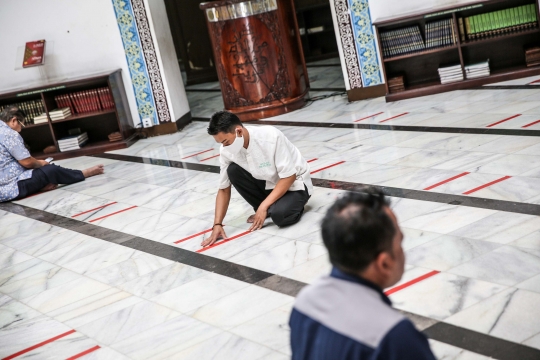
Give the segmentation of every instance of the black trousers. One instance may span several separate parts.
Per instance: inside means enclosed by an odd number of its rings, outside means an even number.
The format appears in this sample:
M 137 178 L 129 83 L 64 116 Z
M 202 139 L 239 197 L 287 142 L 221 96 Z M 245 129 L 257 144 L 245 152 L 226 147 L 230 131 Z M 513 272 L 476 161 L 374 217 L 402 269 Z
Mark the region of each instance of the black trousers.
M 304 210 L 304 206 L 310 197 L 306 188 L 305 190 L 295 191 L 288 191 L 269 208 L 268 213 L 272 220 L 278 227 L 282 227 L 294 224 L 300 220 Z M 255 179 L 250 173 L 235 163 L 231 163 L 227 169 L 227 173 L 232 184 L 240 194 L 256 211 L 262 202 L 265 200 L 272 190 L 265 190 L 266 181 Z
M 86 180 L 81 170 L 74 170 L 68 169 L 52 164 L 33 170 L 31 178 L 24 180 L 18 181 L 19 196 L 15 199 L 21 199 L 36 193 L 49 184 L 72 184 Z

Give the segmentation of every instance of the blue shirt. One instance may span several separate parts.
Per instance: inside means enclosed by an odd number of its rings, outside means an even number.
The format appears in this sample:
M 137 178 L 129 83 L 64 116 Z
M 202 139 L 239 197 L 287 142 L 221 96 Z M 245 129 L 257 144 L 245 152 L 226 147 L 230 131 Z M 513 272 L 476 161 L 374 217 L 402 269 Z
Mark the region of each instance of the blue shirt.
M 12 129 L 4 122 L 0 120 L 0 202 L 9 201 L 15 199 L 19 194 L 19 190 L 17 184 L 18 181 L 31 178 L 32 174 L 32 170 L 28 170 L 19 164 L 18 160 L 22 160 L 31 157 L 29 151 L 25 148 L 23 140 L 19 133 Z
M 412 323 L 400 313 L 391 307 L 391 302 L 377 286 L 361 278 L 347 274 L 334 267 L 330 276 L 324 277 L 302 290 L 296 300 L 290 319 L 292 358 L 294 360 L 435 360 L 426 337 L 416 329 Z

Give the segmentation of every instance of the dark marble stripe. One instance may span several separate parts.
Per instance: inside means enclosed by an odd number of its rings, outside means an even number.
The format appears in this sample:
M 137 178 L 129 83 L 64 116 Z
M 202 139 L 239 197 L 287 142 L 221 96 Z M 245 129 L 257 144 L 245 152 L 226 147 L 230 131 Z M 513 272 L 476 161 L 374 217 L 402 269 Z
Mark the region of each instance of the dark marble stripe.
M 500 200 L 449 194 L 401 188 L 381 186 L 380 185 L 320 179 L 312 178 L 313 186 L 333 189 L 362 192 L 361 188 L 367 186 L 379 186 L 388 196 L 455 205 L 457 205 L 516 213 L 535 215 L 540 214 L 540 205 Z M 105 154 L 92 155 L 96 157 L 124 161 L 156 165 L 170 167 L 180 168 L 213 173 L 219 173 L 219 166 L 182 162 L 171 160 L 164 160 L 116 154 Z
M 540 359 L 540 350 L 523 345 L 498 338 L 442 322 L 438 322 L 423 331 L 429 338 L 495 359 L 504 360 L 536 360 Z
M 540 89 L 540 85 L 502 85 L 498 86 L 485 86 L 469 89 L 472 90 L 508 90 L 525 89 L 529 90 L 530 89 Z
M 309 127 L 330 128 L 363 129 L 373 130 L 396 131 L 428 132 L 443 133 L 481 134 L 492 135 L 536 136 L 540 136 L 540 130 L 503 129 L 483 128 L 466 128 L 444 127 L 418 126 L 385 125 L 369 124 L 347 123 L 313 122 L 283 121 L 258 120 L 258 121 L 250 123 L 260 125 Z M 209 121 L 209 118 L 196 117 L 192 121 Z
M 25 206 L 12 203 L 0 203 L 0 210 L 23 216 L 92 237 L 111 242 L 153 255 L 215 273 L 291 296 L 296 296 L 302 288 L 308 284 L 284 277 L 187 250 L 109 229 L 86 223 Z M 540 351 L 515 343 L 440 322 L 436 320 L 403 311 L 399 311 L 412 321 L 429 338 L 483 355 L 505 360 L 510 359 L 531 360 L 540 358 Z

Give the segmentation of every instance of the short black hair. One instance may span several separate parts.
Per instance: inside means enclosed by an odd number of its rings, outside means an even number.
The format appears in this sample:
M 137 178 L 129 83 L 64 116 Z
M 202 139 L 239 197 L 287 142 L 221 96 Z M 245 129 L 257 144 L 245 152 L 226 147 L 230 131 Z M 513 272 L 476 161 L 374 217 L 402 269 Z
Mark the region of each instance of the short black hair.
M 336 201 L 327 212 L 322 222 L 322 235 L 325 246 L 328 250 L 331 264 L 345 271 L 357 273 L 366 269 L 370 263 L 374 261 L 381 252 L 392 252 L 392 242 L 397 230 L 391 218 L 385 210 L 389 206 L 389 202 L 381 190 L 374 187 L 365 187 L 352 192 L 348 193 Z
M 226 111 L 221 111 L 214 113 L 211 117 L 207 131 L 209 135 L 216 135 L 220 132 L 227 133 L 233 133 L 236 127 L 239 125 L 243 127 L 242 123 L 238 117 L 234 114 L 230 112 Z
M 12 105 L 8 105 L 0 114 L 0 120 L 1 120 L 7 123 L 8 122 L 15 117 L 20 121 L 24 121 L 26 114 L 20 109 L 16 106 Z

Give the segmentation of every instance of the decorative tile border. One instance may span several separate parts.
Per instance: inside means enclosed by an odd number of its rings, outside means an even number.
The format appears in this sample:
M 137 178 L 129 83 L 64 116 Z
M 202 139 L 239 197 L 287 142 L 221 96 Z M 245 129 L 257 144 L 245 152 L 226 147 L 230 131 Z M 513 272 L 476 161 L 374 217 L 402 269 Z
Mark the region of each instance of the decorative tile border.
M 155 48 L 145 7 L 143 0 L 131 0 L 134 12 L 136 22 L 139 33 L 142 46 L 143 54 L 145 58 L 154 97 L 155 103 L 157 107 L 158 118 L 160 122 L 170 122 L 171 120 L 166 94 L 161 74 L 158 60 Z
M 363 82 L 365 86 L 370 86 L 382 84 L 381 68 L 377 49 L 376 40 L 370 16 L 368 0 L 349 0 L 350 14 L 355 34 L 355 44 L 356 44 Z
M 361 88 L 362 86 L 362 79 L 354 37 L 354 31 L 351 23 L 351 19 L 349 11 L 349 6 L 347 0 L 333 0 L 332 2 L 336 16 L 335 21 L 337 21 L 337 27 L 339 32 L 340 46 L 342 49 L 345 66 L 347 70 L 347 75 L 350 89 Z
M 154 124 L 159 124 L 154 97 L 146 63 L 144 57 L 140 39 L 131 2 L 128 0 L 112 0 L 124 48 L 136 99 L 138 112 L 141 120 L 150 117 Z

